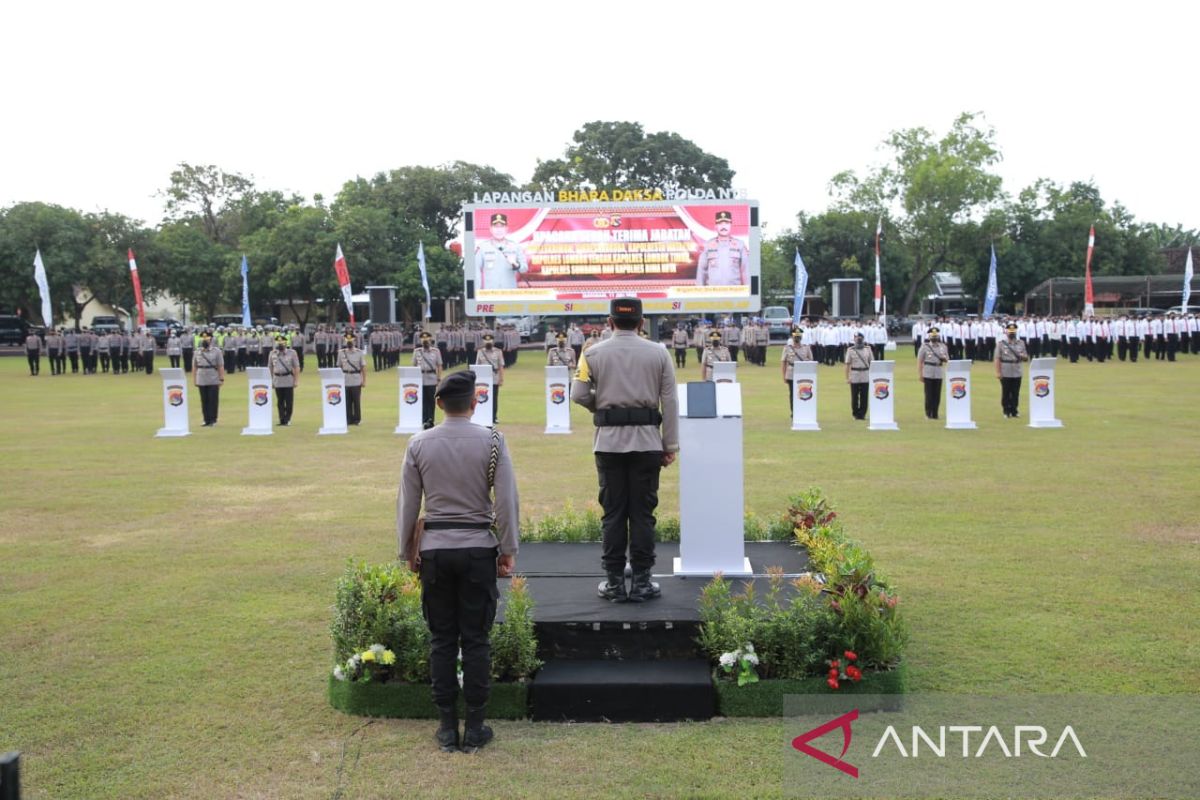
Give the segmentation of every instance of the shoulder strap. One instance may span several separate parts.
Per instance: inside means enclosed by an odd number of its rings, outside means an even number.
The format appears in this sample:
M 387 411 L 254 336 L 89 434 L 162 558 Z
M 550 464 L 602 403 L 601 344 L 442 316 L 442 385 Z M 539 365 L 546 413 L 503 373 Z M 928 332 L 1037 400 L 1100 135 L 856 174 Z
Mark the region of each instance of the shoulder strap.
M 487 473 L 488 485 L 489 491 L 494 491 L 496 469 L 498 464 L 500 437 L 498 430 L 493 428 L 491 434 L 491 445 Z

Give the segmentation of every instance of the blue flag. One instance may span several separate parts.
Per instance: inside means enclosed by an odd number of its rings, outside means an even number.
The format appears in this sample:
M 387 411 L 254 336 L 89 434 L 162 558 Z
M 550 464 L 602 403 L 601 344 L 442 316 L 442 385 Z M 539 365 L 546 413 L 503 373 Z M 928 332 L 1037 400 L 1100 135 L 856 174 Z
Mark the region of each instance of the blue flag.
M 240 268 L 243 286 L 242 303 L 242 327 L 250 328 L 251 320 L 248 296 L 248 264 L 245 255 L 243 254 Z
M 425 256 L 423 250 L 423 242 L 419 241 L 417 258 L 422 282 L 426 297 L 426 304 L 424 318 L 428 320 L 431 316 L 431 299 L 426 267 Z
M 985 298 L 984 318 L 992 316 L 996 301 L 998 296 L 997 272 L 997 264 L 995 252 L 993 243 L 991 247 L 991 253 L 989 274 Z
M 797 247 L 794 262 L 795 271 L 794 278 L 793 317 L 793 327 L 799 326 L 808 279 L 808 273 Z

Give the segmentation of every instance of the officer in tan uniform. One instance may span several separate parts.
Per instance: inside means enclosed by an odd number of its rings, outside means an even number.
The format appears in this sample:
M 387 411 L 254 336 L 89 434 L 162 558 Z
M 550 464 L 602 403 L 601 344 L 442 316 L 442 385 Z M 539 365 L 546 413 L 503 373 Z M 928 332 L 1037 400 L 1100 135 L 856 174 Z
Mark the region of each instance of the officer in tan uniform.
M 672 334 L 672 347 L 674 351 L 676 369 L 686 367 L 686 359 L 688 344 L 688 336 L 684 325 L 681 321 L 676 327 Z
M 60 330 L 56 328 L 51 328 L 46 338 L 45 342 L 52 371 L 52 375 L 56 375 L 63 374 L 65 370 L 65 340 Z
M 225 379 L 223 353 L 214 346 L 211 332 L 205 330 L 201 337 L 201 347 L 196 351 L 193 366 L 194 383 L 200 393 L 204 426 L 209 428 L 217 423 L 219 408 L 219 390 Z
M 400 559 L 421 575 L 423 612 L 431 634 L 430 665 L 433 701 L 439 712 L 438 745 L 444 750 L 474 750 L 488 743 L 494 733 L 484 722 L 490 690 L 491 655 L 489 637 L 499 597 L 496 577 L 512 575 L 519 547 L 519 502 L 515 475 L 503 435 L 470 422 L 475 406 L 475 372 L 466 370 L 449 373 L 436 389 L 437 404 L 444 411 L 443 423 L 410 437 L 403 463 L 396 518 Z M 466 706 L 465 728 L 460 741 L 456 706 L 459 689 L 456 668 L 460 650 L 462 659 L 462 690 Z M 418 540 L 416 526 L 424 499 L 424 528 Z
M 576 359 L 574 350 L 568 346 L 568 335 L 560 332 L 556 337 L 557 341 L 556 346 L 548 351 L 547 362 L 547 366 L 565 366 L 572 370 L 576 367 Z
M 718 361 L 725 362 L 732 361 L 729 350 L 722 342 L 722 334 L 714 330 L 709 334 L 708 344 L 703 353 L 701 360 L 702 381 L 709 381 L 713 380 L 713 364 Z
M 738 239 L 732 236 L 732 216 L 730 211 L 718 211 L 715 216 L 714 221 L 717 237 L 706 242 L 701 249 L 698 262 L 696 284 L 700 286 L 713 285 L 748 285 L 750 256 L 747 246 Z
M 37 376 L 40 372 L 40 364 L 42 348 L 42 340 L 37 334 L 32 332 L 27 335 L 24 343 L 31 376 Z
M 364 352 L 358 348 L 354 331 L 349 329 L 344 334 L 344 345 L 337 353 L 337 367 L 343 371 L 346 391 L 346 400 L 347 424 L 358 426 L 361 421 L 361 399 L 362 391 L 365 387 L 365 359 Z
M 852 412 L 853 418 L 857 420 L 865 420 L 868 412 L 869 369 L 873 359 L 872 349 L 864 343 L 864 334 L 860 332 L 854 334 L 854 344 L 846 350 L 845 365 L 846 382 L 850 385 Z
M 925 412 L 928 419 L 938 419 L 941 397 L 941 392 L 949 356 L 948 347 L 941 340 L 939 327 L 934 326 L 927 331 L 925 340 L 918 351 L 917 358 L 918 378 L 924 384 Z
M 414 349 L 412 365 L 420 368 L 422 381 L 422 409 L 423 429 L 429 429 L 434 427 L 435 394 L 442 377 L 443 364 L 440 352 L 433 344 L 433 337 L 427 332 L 422 332 L 420 336 L 420 347 Z
M 268 365 L 277 401 L 277 407 L 281 426 L 289 426 L 293 411 L 295 390 L 298 386 L 300 372 L 299 361 L 294 350 L 289 347 L 287 337 L 281 334 L 276 336 L 275 346 L 268 358 Z
M 806 344 L 802 344 L 802 331 L 799 327 L 792 330 L 791 340 L 784 346 L 781 358 L 781 367 L 783 380 L 787 388 L 789 400 L 789 417 L 793 410 L 795 393 L 793 389 L 794 371 L 794 365 L 796 361 L 804 362 L 813 360 L 812 348 Z
M 1007 417 L 1015 418 L 1019 416 L 1019 400 L 1022 372 L 1022 362 L 1030 360 L 1025 345 L 1017 336 L 1018 328 L 1016 324 L 1010 322 L 1005 329 L 1006 337 L 997 343 L 996 353 L 994 363 L 996 374 L 1001 384 L 1001 396 L 1003 413 Z
M 603 519 L 603 544 L 602 565 L 608 578 L 598 586 L 598 595 L 606 600 L 640 602 L 661 596 L 659 586 L 650 579 L 655 560 L 655 518 L 661 469 L 673 463 L 679 450 L 676 384 L 671 355 L 660 344 L 639 338 L 637 333 L 642 321 L 642 302 L 636 298 L 621 298 L 611 301 L 608 323 L 614 336 L 591 347 L 581 356 L 571 389 L 571 400 L 592 411 L 596 430 L 593 450 L 598 473 Z M 634 577 L 627 593 L 624 580 L 627 549 Z
M 486 364 L 492 367 L 493 373 L 492 399 L 493 417 L 493 426 L 498 422 L 498 412 L 500 389 L 503 383 L 504 375 L 504 354 L 500 349 L 496 348 L 494 334 L 488 333 L 482 336 L 482 347 L 477 351 L 475 364 Z

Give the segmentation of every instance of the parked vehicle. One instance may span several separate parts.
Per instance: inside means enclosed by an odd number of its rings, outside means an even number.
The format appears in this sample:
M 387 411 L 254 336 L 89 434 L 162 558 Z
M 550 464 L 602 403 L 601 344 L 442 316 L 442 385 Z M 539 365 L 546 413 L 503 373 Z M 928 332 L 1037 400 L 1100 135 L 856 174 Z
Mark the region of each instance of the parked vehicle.
M 171 319 L 156 319 L 146 319 L 146 327 L 155 340 L 156 344 L 160 347 L 164 347 L 172 329 L 182 328 L 182 326 L 177 320 Z
M 24 319 L 14 315 L 0 315 L 0 344 L 6 344 L 19 345 L 23 343 L 29 332 L 29 323 Z
M 92 319 L 90 327 L 93 332 L 99 335 L 104 335 L 121 332 L 122 328 L 121 324 L 116 316 L 97 316 Z
M 762 309 L 762 317 L 767 323 L 770 338 L 786 339 L 790 334 L 792 326 L 792 314 L 790 309 L 784 306 L 767 306 Z

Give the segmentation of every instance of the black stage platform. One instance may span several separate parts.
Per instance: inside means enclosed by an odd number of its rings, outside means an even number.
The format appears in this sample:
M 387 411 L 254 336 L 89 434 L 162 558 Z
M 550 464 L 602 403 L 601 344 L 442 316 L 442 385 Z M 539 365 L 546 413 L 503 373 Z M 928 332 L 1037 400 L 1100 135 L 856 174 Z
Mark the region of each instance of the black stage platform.
M 540 720 L 665 721 L 683 719 L 708 719 L 717 707 L 707 656 L 696 643 L 700 621 L 698 606 L 701 590 L 712 578 L 702 577 L 679 578 L 670 574 L 678 543 L 658 543 L 655 579 L 662 588 L 662 597 L 645 603 L 610 603 L 595 594 L 602 575 L 599 543 L 525 543 L 517 559 L 517 573 L 526 577 L 535 604 L 534 619 L 543 666 L 530 686 L 531 716 Z M 767 567 L 779 567 L 790 576 L 804 573 L 808 564 L 805 551 L 786 542 L 746 542 L 746 552 L 756 577 L 729 579 L 739 591 L 743 582 L 753 581 L 760 595 L 765 592 Z M 502 591 L 507 592 L 507 581 L 501 580 Z M 503 600 L 497 618 L 503 620 Z M 788 581 L 784 592 L 795 591 Z

